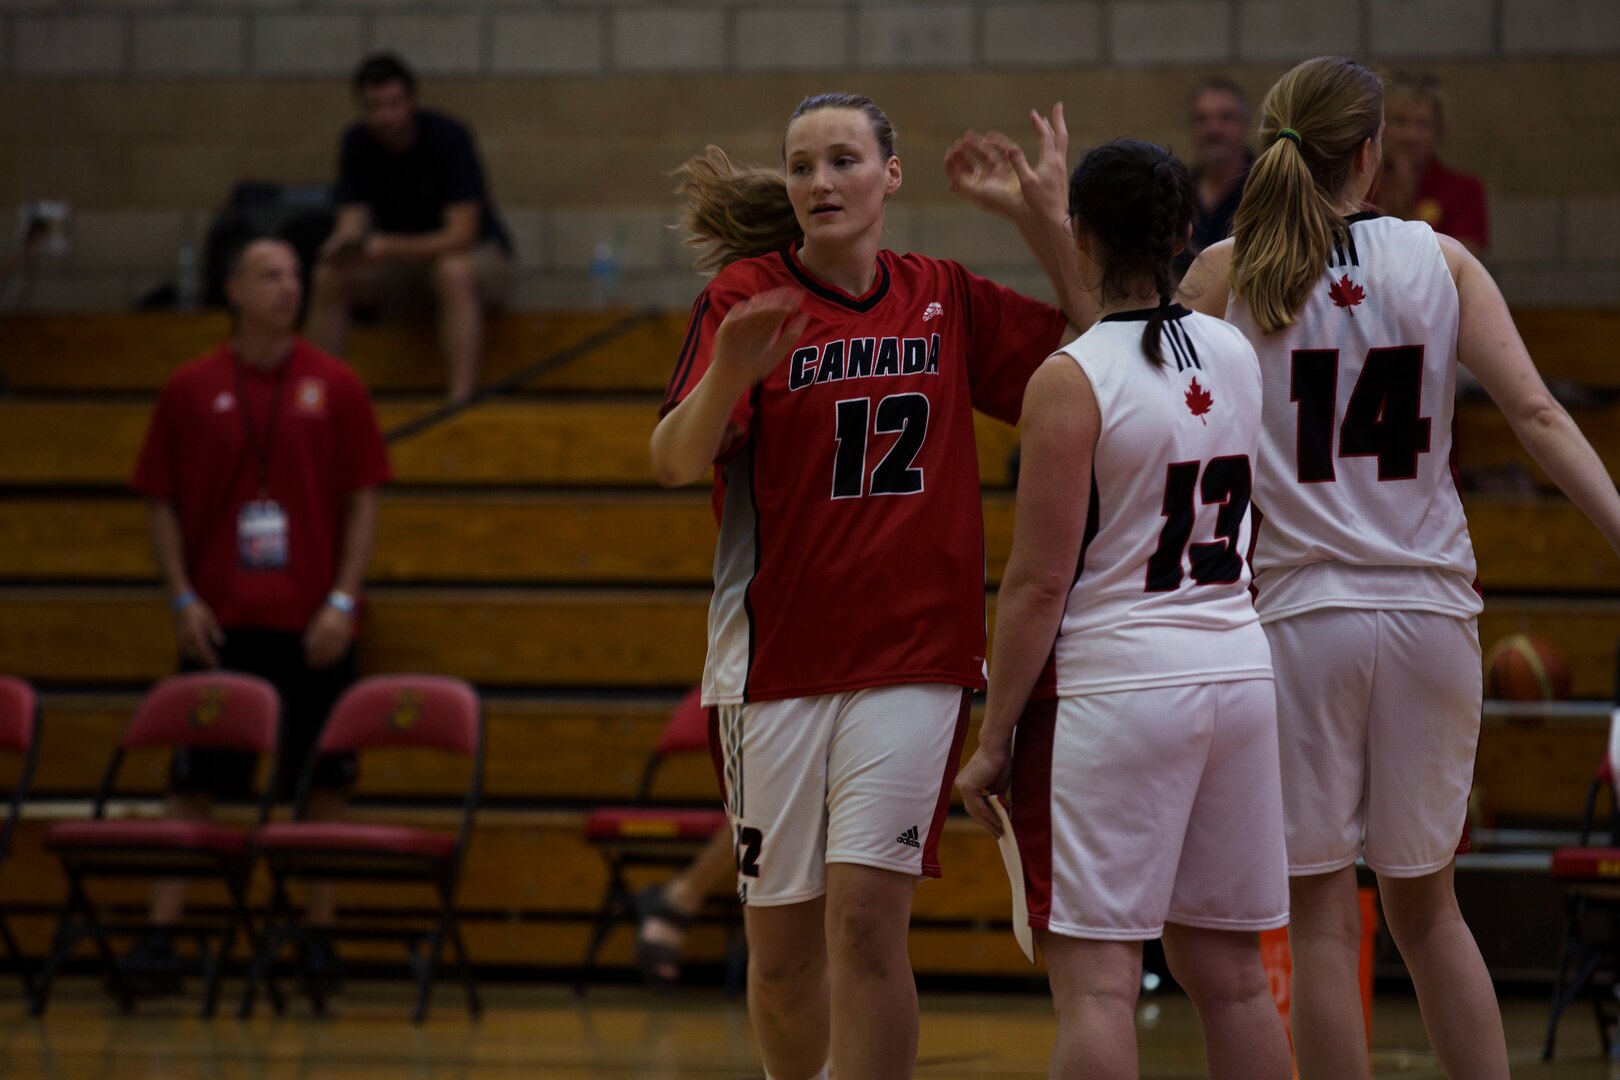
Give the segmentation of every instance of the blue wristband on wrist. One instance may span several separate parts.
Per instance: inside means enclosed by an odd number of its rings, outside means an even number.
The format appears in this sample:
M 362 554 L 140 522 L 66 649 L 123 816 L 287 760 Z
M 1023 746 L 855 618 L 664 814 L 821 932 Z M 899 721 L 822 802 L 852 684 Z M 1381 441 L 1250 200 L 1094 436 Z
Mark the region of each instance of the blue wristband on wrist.
M 355 612 L 357 605 L 356 599 L 352 596 L 339 590 L 334 590 L 329 593 L 327 604 L 335 610 L 346 615 L 351 615 Z
M 170 608 L 172 613 L 177 614 L 199 602 L 201 598 L 193 591 L 188 589 L 171 599 Z

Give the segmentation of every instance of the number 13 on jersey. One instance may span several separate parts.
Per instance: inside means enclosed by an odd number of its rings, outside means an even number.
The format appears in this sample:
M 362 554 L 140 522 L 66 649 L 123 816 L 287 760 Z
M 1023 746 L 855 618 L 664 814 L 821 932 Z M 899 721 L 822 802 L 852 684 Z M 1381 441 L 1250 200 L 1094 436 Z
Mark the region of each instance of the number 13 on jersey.
M 1198 585 L 1232 584 L 1240 580 L 1245 553 L 1238 550 L 1242 525 L 1249 508 L 1252 489 L 1252 468 L 1247 454 L 1214 458 L 1201 468 L 1198 461 L 1172 463 L 1166 469 L 1166 487 L 1161 513 L 1165 519 L 1155 551 L 1148 560 L 1145 591 L 1152 593 L 1179 590 L 1187 573 L 1188 553 L 1193 582 Z M 1204 506 L 1217 506 L 1213 542 L 1190 543 L 1196 518 L 1195 492 Z

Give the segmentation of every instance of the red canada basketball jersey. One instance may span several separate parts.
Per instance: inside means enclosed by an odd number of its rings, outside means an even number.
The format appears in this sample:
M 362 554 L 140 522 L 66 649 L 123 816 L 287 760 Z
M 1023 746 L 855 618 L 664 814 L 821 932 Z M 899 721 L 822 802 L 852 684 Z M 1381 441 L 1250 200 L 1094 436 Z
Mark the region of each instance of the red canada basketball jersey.
M 875 282 L 865 296 L 852 296 L 815 278 L 791 250 L 736 262 L 717 275 L 698 298 L 664 404 L 665 413 L 692 391 L 708 368 L 714 333 L 732 306 L 767 289 L 800 287 L 810 324 L 786 360 L 738 402 L 715 477 L 722 522 L 716 555 L 703 695 L 706 706 L 819 695 L 878 686 L 930 682 L 982 687 L 985 654 L 984 541 L 972 409 L 1016 423 L 1028 377 L 1059 344 L 1066 320 L 1061 312 L 970 273 L 954 262 L 880 251 Z

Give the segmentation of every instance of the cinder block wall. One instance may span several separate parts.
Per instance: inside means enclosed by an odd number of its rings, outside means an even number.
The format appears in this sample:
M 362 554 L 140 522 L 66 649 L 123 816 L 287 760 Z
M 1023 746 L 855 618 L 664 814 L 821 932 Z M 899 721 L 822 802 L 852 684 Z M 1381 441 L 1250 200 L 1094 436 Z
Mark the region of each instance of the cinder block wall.
M 998 127 L 1024 136 L 1026 109 L 1064 99 L 1077 146 L 1128 133 L 1184 145 L 1184 93 L 1197 76 L 1222 70 L 1259 94 L 1292 61 L 1331 50 L 1439 73 L 1456 106 L 1443 156 L 1485 178 L 1492 195 L 1494 267 L 1515 304 L 1620 303 L 1620 0 L 1079 0 L 1065 3 L 788 0 L 470 0 L 0 0 L 0 212 L 27 198 L 64 197 L 76 207 L 75 253 L 41 269 L 25 299 L 36 309 L 117 308 L 174 273 L 178 248 L 196 239 L 236 178 L 323 182 L 334 174 L 337 134 L 352 115 L 345 77 L 370 47 L 397 47 L 421 70 L 424 101 L 474 123 L 497 199 L 516 236 L 525 270 L 521 306 L 574 307 L 590 302 L 590 250 L 604 238 L 617 246 L 626 299 L 685 306 L 697 285 L 672 231 L 668 170 L 711 141 L 748 160 L 775 160 L 785 115 L 803 93 L 833 87 L 862 89 L 888 108 L 900 131 L 906 184 L 892 211 L 890 245 L 954 257 L 1020 287 L 1045 289 L 1012 232 L 950 201 L 938 162 L 963 127 Z

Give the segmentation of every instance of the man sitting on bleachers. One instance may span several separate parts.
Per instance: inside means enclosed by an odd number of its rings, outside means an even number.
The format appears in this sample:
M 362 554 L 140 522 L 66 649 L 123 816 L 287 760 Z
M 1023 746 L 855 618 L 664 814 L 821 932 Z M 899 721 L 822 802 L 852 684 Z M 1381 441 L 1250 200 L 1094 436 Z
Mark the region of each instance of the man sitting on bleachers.
M 380 485 L 390 478 L 389 463 L 367 392 L 349 366 L 311 346 L 296 334 L 301 292 L 297 254 L 281 240 L 261 239 L 246 245 L 233 261 L 226 288 L 235 323 L 232 339 L 176 371 L 160 394 L 131 485 L 150 500 L 150 532 L 156 560 L 170 598 L 183 671 L 219 668 L 259 675 L 274 684 L 283 702 L 278 785 L 289 793 L 335 700 L 357 677 L 355 650 L 359 592 L 372 551 Z M 253 755 L 204 749 L 181 749 L 172 758 L 170 816 L 205 821 L 215 798 L 242 797 L 253 789 Z M 127 964 L 132 975 L 172 976 L 179 970 L 172 939 L 161 927 L 178 921 L 184 907 L 185 882 L 173 880 L 154 888 L 151 914 L 155 929 L 138 943 Z M 309 807 L 312 819 L 341 817 L 356 773 L 352 756 L 323 756 L 316 767 Z M 311 926 L 329 925 L 335 916 L 335 892 L 326 885 L 309 889 L 307 915 Z M 337 964 L 329 942 L 317 935 L 310 950 L 310 969 L 330 975 Z
M 447 398 L 453 403 L 470 397 L 476 388 L 487 313 L 507 303 L 516 280 L 512 244 L 495 212 L 470 128 L 454 117 L 417 107 L 415 75 L 396 55 L 381 52 L 367 58 L 355 74 L 353 88 L 363 116 L 343 136 L 336 194 L 339 216 L 315 272 L 310 320 L 310 339 L 336 355 L 345 355 L 352 308 L 392 315 L 436 303 L 441 348 L 448 370 Z

